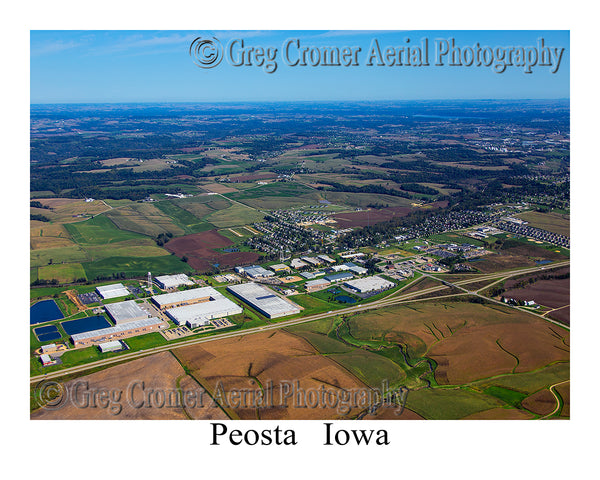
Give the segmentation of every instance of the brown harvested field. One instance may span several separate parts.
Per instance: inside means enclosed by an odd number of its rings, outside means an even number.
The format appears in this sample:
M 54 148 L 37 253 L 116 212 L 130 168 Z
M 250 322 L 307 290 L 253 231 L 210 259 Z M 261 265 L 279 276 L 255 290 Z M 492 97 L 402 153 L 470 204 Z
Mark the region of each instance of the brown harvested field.
M 536 266 L 536 263 L 525 256 L 508 254 L 489 254 L 474 261 L 466 262 L 466 264 L 475 268 L 482 273 L 491 273 L 519 268 L 532 267 Z
M 170 352 L 164 352 L 119 365 L 66 382 L 65 386 L 74 402 L 68 400 L 61 409 L 53 410 L 38 409 L 31 413 L 31 419 L 52 420 L 71 420 L 75 419 L 84 420 L 117 419 L 115 420 L 152 419 L 173 420 L 190 418 L 203 419 L 227 419 L 226 415 L 214 405 L 203 389 L 185 373 L 183 369 Z M 80 392 L 87 390 L 88 392 L 105 390 L 115 392 L 113 404 L 116 408 L 120 404 L 122 410 L 116 414 L 111 413 L 110 408 L 85 408 L 85 395 L 74 393 L 79 383 Z M 186 398 L 185 409 L 176 400 L 178 378 L 181 380 L 180 387 Z M 151 390 L 164 392 L 171 400 L 161 406 L 161 396 L 152 397 L 146 394 Z M 144 402 L 141 408 L 140 402 Z
M 181 258 L 185 255 L 188 259 L 188 264 L 196 270 L 201 272 L 210 270 L 212 265 L 217 264 L 222 268 L 254 263 L 260 258 L 259 254 L 252 252 L 221 252 L 214 250 L 218 248 L 225 248 L 234 244 L 231 240 L 219 234 L 217 230 L 209 230 L 209 231 L 188 235 L 176 238 L 168 242 L 165 246 L 166 249 Z
M 566 306 L 548 313 L 546 316 L 553 319 L 557 320 L 567 325 L 570 325 L 570 306 Z
M 206 191 L 221 194 L 229 193 L 233 192 L 237 192 L 238 190 L 229 186 L 221 184 L 222 183 L 211 183 L 209 184 L 201 185 L 201 188 Z
M 375 312 L 366 312 L 350 317 L 348 324 L 351 335 L 359 340 L 370 341 L 384 339 L 391 342 L 405 345 L 409 357 L 415 361 L 421 357 L 429 357 L 437 363 L 435 374 L 436 381 L 442 385 L 459 385 L 495 375 L 530 371 L 547 365 L 553 362 L 569 360 L 569 332 L 546 322 L 538 317 L 508 307 L 452 301 L 433 301 L 413 303 L 380 309 Z
M 232 175 L 229 177 L 232 182 L 250 182 L 270 179 L 277 178 L 277 174 L 268 172 L 264 173 L 260 173 L 241 175 Z
M 232 417 L 243 419 L 329 419 L 344 418 L 344 412 L 338 412 L 336 407 L 319 403 L 317 408 L 302 408 L 303 400 L 294 395 L 286 400 L 284 393 L 285 386 L 297 381 L 296 393 L 313 391 L 340 392 L 344 390 L 365 390 L 366 386 L 334 361 L 320 354 L 305 340 L 283 331 L 259 333 L 175 349 L 174 353 L 183 365 L 188 368 L 196 379 L 227 407 Z M 261 408 L 256 409 L 249 392 L 244 402 L 242 398 L 236 399 L 233 392 L 237 389 L 252 392 L 260 391 L 261 387 L 266 389 L 272 381 L 272 400 Z M 347 416 L 353 416 L 359 412 L 354 407 Z
M 38 208 L 30 208 L 31 214 L 39 214 L 43 215 L 53 222 L 58 223 L 68 223 L 82 221 L 78 215 L 94 215 L 111 210 L 103 201 L 97 200 L 90 202 L 78 199 L 58 198 L 48 198 L 46 199 L 31 199 L 50 207 L 50 209 Z
M 523 411 L 511 408 L 511 409 L 498 407 L 469 415 L 463 418 L 467 420 L 525 420 L 534 418 L 534 415 Z
M 371 209 L 363 211 L 336 214 L 331 217 L 336 221 L 338 228 L 362 227 L 384 222 L 388 221 L 394 218 L 405 216 L 416 209 L 409 207 L 387 207 L 389 208 L 375 209 Z
M 553 394 L 547 389 L 537 392 L 524 399 L 521 403 L 523 407 L 532 412 L 539 415 L 549 415 L 556 407 L 556 400 Z
M 30 231 L 30 246 L 32 250 L 40 249 L 55 248 L 73 246 L 75 245 L 70 236 L 63 225 L 57 224 L 50 224 L 46 222 L 39 222 L 35 221 L 31 222 Z
M 394 207 L 388 207 L 380 209 L 371 209 L 359 212 L 341 213 L 333 215 L 331 218 L 335 220 L 340 228 L 362 227 L 388 221 L 394 218 L 403 217 L 416 210 L 417 207 L 398 206 Z M 448 203 L 447 200 L 424 205 L 419 208 L 433 209 L 446 207 Z
M 422 276 L 418 281 L 413 284 L 408 288 L 401 291 L 396 295 L 403 295 L 408 293 L 412 293 L 416 292 L 432 287 L 442 286 L 443 284 L 441 282 L 434 279 L 430 277 L 426 277 Z
M 519 300 L 535 300 L 538 304 L 552 308 L 558 308 L 570 304 L 570 278 L 558 278 L 544 279 L 543 276 L 564 275 L 570 273 L 570 268 L 566 267 L 561 269 L 545 272 L 541 272 L 537 274 L 515 279 L 510 279 L 506 281 L 504 286 L 505 290 L 504 296 L 507 298 L 513 298 Z M 535 283 L 527 283 L 523 288 L 512 288 L 524 282 L 528 282 L 531 278 Z

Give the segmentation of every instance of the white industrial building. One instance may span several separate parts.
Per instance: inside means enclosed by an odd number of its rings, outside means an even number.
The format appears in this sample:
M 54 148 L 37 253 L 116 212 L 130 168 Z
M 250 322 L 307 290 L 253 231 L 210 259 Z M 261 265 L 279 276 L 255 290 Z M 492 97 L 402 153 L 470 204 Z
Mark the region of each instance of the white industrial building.
M 394 286 L 394 283 L 383 278 L 378 276 L 373 276 L 360 279 L 353 280 L 345 282 L 344 285 L 355 291 L 359 293 L 367 293 L 375 291 L 382 291 L 390 288 Z
M 288 299 L 278 296 L 270 289 L 262 285 L 254 283 L 246 283 L 242 284 L 228 286 L 226 289 L 264 315 L 269 318 L 275 318 L 300 313 L 301 307 Z
M 191 328 L 195 328 L 209 324 L 211 319 L 214 319 L 242 313 L 243 309 L 238 305 L 222 295 L 210 301 L 184 306 L 173 308 L 166 310 L 167 315 L 178 325 L 186 325 Z
M 330 282 L 324 279 L 314 279 L 316 280 L 312 280 L 305 282 L 304 286 L 308 292 L 312 292 L 320 290 L 330 285 Z
M 111 352 L 115 351 L 120 350 L 124 347 L 123 346 L 120 341 L 108 341 L 110 342 L 106 342 L 98 344 L 99 349 L 102 353 Z
M 290 264 L 292 268 L 297 269 L 299 269 L 308 266 L 308 263 L 305 262 L 297 258 L 293 259 L 292 259 Z
M 211 300 L 222 296 L 219 292 L 212 287 L 202 287 L 198 288 L 153 296 L 150 300 L 162 310 L 170 308 L 194 304 L 198 303 L 207 302 Z
M 124 323 L 147 318 L 151 315 L 141 309 L 139 305 L 133 300 L 132 300 L 105 305 L 105 309 L 110 318 L 118 325 Z
M 194 285 L 194 283 L 187 275 L 182 273 L 183 274 L 168 275 L 158 276 L 154 278 L 157 284 L 161 289 L 165 289 L 176 288 L 182 285 Z
M 120 283 L 116 284 L 101 286 L 96 288 L 97 293 L 104 299 L 110 299 L 129 295 L 130 293 L 127 288 Z

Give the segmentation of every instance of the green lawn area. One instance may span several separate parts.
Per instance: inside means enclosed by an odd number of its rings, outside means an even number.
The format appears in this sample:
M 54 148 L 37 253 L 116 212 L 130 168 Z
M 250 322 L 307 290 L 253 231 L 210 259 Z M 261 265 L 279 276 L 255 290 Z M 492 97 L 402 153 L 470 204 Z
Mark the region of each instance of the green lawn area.
M 62 283 L 69 283 L 82 278 L 86 279 L 86 275 L 81 263 L 70 263 L 66 264 L 57 264 L 42 266 L 38 267 L 37 275 L 40 280 L 49 280 L 56 279 Z

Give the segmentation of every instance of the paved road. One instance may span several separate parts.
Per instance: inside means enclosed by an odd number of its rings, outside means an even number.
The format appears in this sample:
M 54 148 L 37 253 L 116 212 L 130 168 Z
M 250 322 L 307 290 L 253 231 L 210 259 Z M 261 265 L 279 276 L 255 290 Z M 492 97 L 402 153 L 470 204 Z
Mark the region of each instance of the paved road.
M 550 392 L 551 392 L 555 399 L 557 404 L 555 408 L 552 412 L 545 416 L 540 419 L 545 419 L 550 417 L 554 415 L 559 409 L 561 406 L 561 400 L 558 395 L 555 391 L 554 388 L 560 385 L 571 382 L 570 381 L 570 379 L 551 385 L 549 388 Z
M 415 292 L 385 297 L 377 301 L 367 304 L 349 307 L 280 322 L 264 326 L 224 333 L 208 337 L 189 340 L 138 351 L 104 360 L 88 363 L 84 365 L 73 367 L 42 375 L 38 375 L 30 378 L 31 383 L 46 379 L 57 378 L 65 375 L 82 372 L 90 369 L 139 358 L 153 354 L 191 345 L 256 333 L 264 331 L 273 330 L 340 315 L 349 314 L 390 306 L 406 302 L 420 301 L 423 299 L 415 298 L 429 293 L 433 293 L 448 288 L 447 285 L 440 285 Z M 446 283 L 464 291 L 465 293 L 440 296 L 434 298 L 446 298 L 461 295 L 471 294 L 506 307 L 510 306 L 502 302 L 469 291 L 455 284 Z M 570 327 L 530 311 L 521 309 L 517 307 L 512 307 L 541 318 L 546 321 L 567 329 Z M 538 267 L 529 269 L 504 272 L 503 276 L 506 277 L 543 269 L 547 267 Z M 570 262 L 566 261 L 555 266 L 561 266 Z

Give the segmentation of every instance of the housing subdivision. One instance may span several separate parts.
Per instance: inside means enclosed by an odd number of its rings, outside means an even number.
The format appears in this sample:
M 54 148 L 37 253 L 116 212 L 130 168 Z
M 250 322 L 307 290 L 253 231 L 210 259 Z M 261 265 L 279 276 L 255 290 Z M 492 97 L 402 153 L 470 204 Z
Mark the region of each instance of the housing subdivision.
M 100 286 L 96 288 L 97 293 L 104 299 L 110 299 L 124 296 L 128 296 L 130 293 L 127 288 L 120 283 L 115 284 Z
M 210 320 L 225 317 L 242 313 L 243 309 L 241 307 L 224 296 L 212 287 L 202 287 L 200 288 L 154 296 L 152 297 L 152 301 L 160 310 L 164 311 L 171 320 L 178 325 L 186 325 L 191 328 L 195 328 L 209 324 Z
M 302 309 L 301 307 L 288 299 L 278 296 L 269 288 L 259 284 L 253 283 L 243 283 L 245 284 L 232 285 L 228 286 L 227 290 L 237 297 L 257 310 L 268 318 L 272 319 L 299 313 Z

